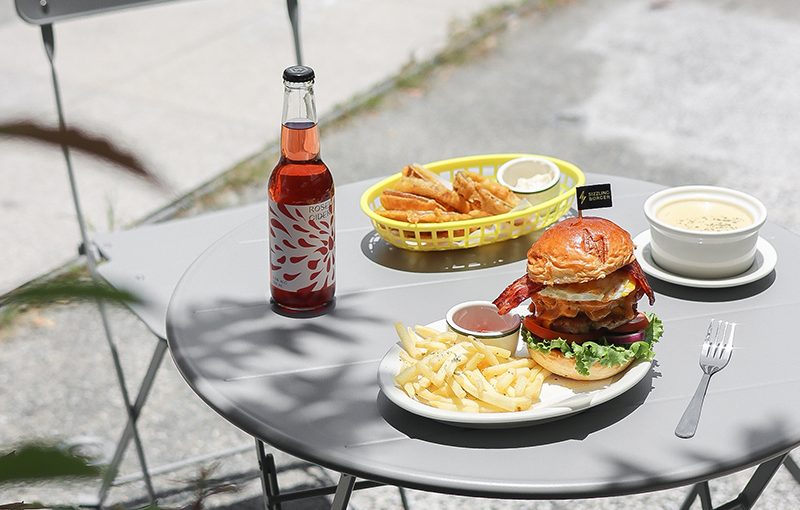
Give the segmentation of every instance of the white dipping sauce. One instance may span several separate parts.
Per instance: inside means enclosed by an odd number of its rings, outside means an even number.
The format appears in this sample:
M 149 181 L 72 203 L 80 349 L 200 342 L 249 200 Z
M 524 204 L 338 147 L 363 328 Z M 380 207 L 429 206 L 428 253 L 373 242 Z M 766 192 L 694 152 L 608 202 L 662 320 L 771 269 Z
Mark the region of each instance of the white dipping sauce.
M 523 193 L 530 193 L 539 192 L 549 188 L 556 184 L 560 176 L 560 173 L 556 165 L 549 161 L 541 158 L 522 158 L 508 162 L 503 168 L 498 177 L 501 182 L 511 188 L 515 191 Z
M 548 186 L 548 185 L 552 180 L 552 176 L 548 174 L 538 174 L 528 177 L 519 177 L 513 186 L 523 191 L 533 191 L 540 190 Z

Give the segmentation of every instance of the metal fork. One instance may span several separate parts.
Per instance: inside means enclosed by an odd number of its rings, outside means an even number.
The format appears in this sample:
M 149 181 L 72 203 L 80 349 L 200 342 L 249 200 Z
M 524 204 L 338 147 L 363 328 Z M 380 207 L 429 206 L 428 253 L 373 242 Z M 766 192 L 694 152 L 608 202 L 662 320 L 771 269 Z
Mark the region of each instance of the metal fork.
M 725 367 L 730 360 L 732 353 L 735 323 L 711 319 L 702 349 L 699 362 L 703 375 L 694 395 L 675 429 L 675 434 L 682 438 L 690 438 L 694 436 L 699 420 L 704 399 L 711 376 Z

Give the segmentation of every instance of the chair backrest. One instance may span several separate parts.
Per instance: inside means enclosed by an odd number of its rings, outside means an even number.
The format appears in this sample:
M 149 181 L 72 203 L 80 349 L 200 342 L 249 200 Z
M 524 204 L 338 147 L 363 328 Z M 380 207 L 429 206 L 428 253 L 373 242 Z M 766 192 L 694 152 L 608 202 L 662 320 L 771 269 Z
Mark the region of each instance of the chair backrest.
M 85 16 L 150 4 L 169 2 L 173 0 L 14 0 L 17 12 L 21 19 L 29 23 L 37 25 L 50 25 L 58 21 Z M 298 0 L 287 0 L 287 9 L 292 29 L 297 63 L 302 64 L 301 46 L 299 32 L 298 9 Z
M 66 19 L 101 13 L 141 5 L 164 2 L 169 0 L 15 0 L 15 6 L 20 17 L 26 22 L 39 25 L 48 24 Z

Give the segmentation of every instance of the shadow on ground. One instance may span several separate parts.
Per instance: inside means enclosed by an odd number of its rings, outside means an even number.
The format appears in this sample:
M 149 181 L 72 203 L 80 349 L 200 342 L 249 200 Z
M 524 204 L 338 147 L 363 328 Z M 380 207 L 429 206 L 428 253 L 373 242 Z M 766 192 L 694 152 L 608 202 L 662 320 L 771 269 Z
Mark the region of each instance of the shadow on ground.
M 325 497 L 316 497 L 295 501 L 285 502 L 280 505 L 283 510 L 326 510 L 330 509 L 331 503 Z M 248 499 L 240 500 L 226 505 L 210 507 L 214 510 L 264 510 L 264 498 L 258 497 Z

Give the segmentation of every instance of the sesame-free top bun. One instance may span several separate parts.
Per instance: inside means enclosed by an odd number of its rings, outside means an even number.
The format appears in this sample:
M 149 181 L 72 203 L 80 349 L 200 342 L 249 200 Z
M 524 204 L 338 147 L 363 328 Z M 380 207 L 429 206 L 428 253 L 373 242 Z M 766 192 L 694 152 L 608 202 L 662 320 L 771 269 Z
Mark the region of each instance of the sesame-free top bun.
M 557 349 L 553 349 L 547 354 L 533 348 L 529 348 L 530 357 L 537 363 L 545 369 L 556 375 L 575 380 L 599 380 L 611 377 L 625 370 L 631 363 L 633 359 L 624 364 L 612 366 L 604 366 L 596 362 L 589 368 L 589 375 L 583 375 L 577 372 L 574 359 L 565 357 L 561 351 Z
M 634 260 L 634 244 L 629 233 L 610 220 L 597 217 L 576 217 L 567 219 L 549 228 L 530 248 L 527 255 L 528 262 L 527 271 L 531 280 L 546 285 L 581 283 L 603 278 Z

